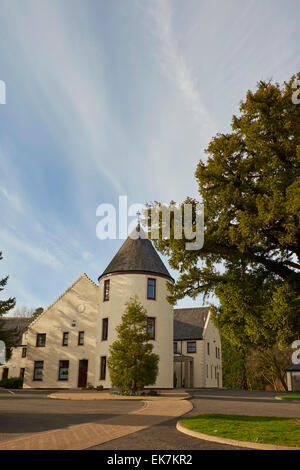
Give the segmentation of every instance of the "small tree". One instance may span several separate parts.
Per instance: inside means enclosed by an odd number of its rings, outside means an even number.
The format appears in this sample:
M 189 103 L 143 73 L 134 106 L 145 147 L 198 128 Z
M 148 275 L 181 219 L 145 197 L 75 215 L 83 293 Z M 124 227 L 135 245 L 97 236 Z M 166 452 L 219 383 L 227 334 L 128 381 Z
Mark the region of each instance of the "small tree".
M 6 360 L 10 360 L 12 349 L 17 343 L 20 337 L 18 330 L 16 328 L 8 331 L 4 329 L 4 323 L 2 320 L 3 316 L 10 312 L 15 306 L 15 298 L 10 297 L 6 300 L 0 300 L 0 336 L 0 340 L 5 342 L 6 348 Z M 4 289 L 8 280 L 8 275 L 0 280 L 0 294 Z M 0 252 L 0 262 L 2 259 L 2 252 Z
M 110 374 L 112 385 L 122 390 L 122 392 L 128 392 L 135 393 L 137 389 L 142 388 L 147 385 L 154 385 L 158 372 L 158 368 L 159 356 L 152 352 L 154 346 L 149 342 L 150 338 L 148 326 L 146 311 L 138 301 L 137 297 L 131 297 L 126 304 L 126 308 L 122 317 L 122 322 L 116 329 L 119 338 L 110 346 L 110 356 L 108 360 L 108 367 Z

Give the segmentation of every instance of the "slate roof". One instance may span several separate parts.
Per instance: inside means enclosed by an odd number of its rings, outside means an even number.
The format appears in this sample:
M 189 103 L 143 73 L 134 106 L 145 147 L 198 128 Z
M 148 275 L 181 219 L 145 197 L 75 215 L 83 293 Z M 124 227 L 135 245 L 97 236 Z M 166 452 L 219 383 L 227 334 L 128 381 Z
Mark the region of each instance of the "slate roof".
M 28 327 L 32 320 L 32 318 L 28 317 L 8 317 L 0 319 L 0 325 L 3 329 L 3 331 L 9 331 L 14 330 L 17 328 L 18 332 L 21 332 Z M 21 337 L 20 340 L 18 344 L 16 345 L 21 345 Z
M 192 340 L 203 339 L 203 332 L 205 324 L 206 319 L 209 311 L 209 307 L 200 307 L 198 308 L 184 308 L 174 309 L 174 340 Z
M 151 241 L 147 238 L 144 231 L 140 228 L 139 231 L 138 238 L 134 239 L 129 236 L 102 274 L 99 279 L 106 274 L 128 272 L 139 272 L 139 271 L 161 275 L 173 280 L 170 274 L 153 246 Z

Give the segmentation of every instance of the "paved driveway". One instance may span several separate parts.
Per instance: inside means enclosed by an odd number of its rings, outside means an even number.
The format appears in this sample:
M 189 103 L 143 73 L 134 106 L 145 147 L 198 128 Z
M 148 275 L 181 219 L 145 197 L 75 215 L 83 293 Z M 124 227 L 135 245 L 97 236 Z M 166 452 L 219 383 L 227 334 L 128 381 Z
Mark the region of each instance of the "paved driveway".
M 197 439 L 178 432 L 175 427 L 178 418 L 171 416 L 160 423 L 156 416 L 143 410 L 144 402 L 125 400 L 109 400 L 109 404 L 104 400 L 88 401 L 54 400 L 47 398 L 49 391 L 16 391 L 14 395 L 0 389 L 0 440 L 4 444 L 14 438 L 23 437 L 54 430 L 61 430 L 71 427 L 77 427 L 81 437 L 83 429 L 89 435 L 94 428 L 98 426 L 100 435 L 104 426 L 109 429 L 116 426 L 125 427 L 131 426 L 131 433 L 114 438 L 99 445 L 85 446 L 91 450 L 139 450 L 144 449 L 157 450 L 161 449 L 186 450 L 216 450 L 220 449 L 228 450 L 241 449 L 236 447 L 218 444 Z M 189 390 L 194 408 L 187 415 L 195 415 L 203 413 L 225 413 L 259 415 L 300 417 L 300 404 L 275 400 L 276 393 L 264 392 L 252 392 L 221 390 L 201 390 Z M 143 424 L 149 421 L 149 428 L 137 430 L 141 420 Z
M 193 410 L 185 416 L 189 416 L 208 413 L 243 414 L 269 416 L 296 417 L 300 417 L 300 404 L 296 403 L 279 401 L 274 398 L 278 393 L 273 392 L 226 390 L 206 389 L 194 390 L 187 390 L 192 396 Z M 94 447 L 92 450 L 160 449 L 211 450 L 242 450 L 242 448 L 214 443 L 190 437 L 178 432 L 175 428 L 177 419 L 174 419 L 160 424 L 139 432 L 135 434 L 126 436 Z
M 28 391 L 17 390 L 12 394 L 0 389 L 0 441 L 2 441 L 29 434 L 66 428 L 68 426 L 77 425 L 89 422 L 105 422 L 115 418 L 121 419 L 126 415 L 140 409 L 144 405 L 140 402 L 134 401 L 126 401 L 110 400 L 109 407 L 106 401 L 99 400 L 95 401 L 87 401 L 53 400 L 46 397 L 51 391 Z

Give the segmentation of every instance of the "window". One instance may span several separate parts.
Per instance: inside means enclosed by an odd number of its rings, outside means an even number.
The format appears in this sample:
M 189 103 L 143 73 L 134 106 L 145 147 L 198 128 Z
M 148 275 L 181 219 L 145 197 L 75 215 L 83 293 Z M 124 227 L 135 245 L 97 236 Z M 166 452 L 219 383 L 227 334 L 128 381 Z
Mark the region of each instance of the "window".
M 25 347 L 22 348 L 22 353 L 21 357 L 24 358 L 26 357 L 27 352 L 27 348 Z
M 42 381 L 43 379 L 43 371 L 44 361 L 35 361 L 34 364 L 34 373 L 33 380 L 38 381 Z
M 148 278 L 147 289 L 147 298 L 153 300 L 157 299 L 156 298 L 156 279 L 150 278 Z
M 37 334 L 36 346 L 39 347 L 44 347 L 46 344 L 46 334 L 44 333 L 40 334 Z
M 84 332 L 82 331 L 80 331 L 78 335 L 78 345 L 84 345 Z
M 208 341 L 207 346 L 207 354 L 210 355 L 210 345 Z
M 151 317 L 148 317 L 148 331 L 150 335 L 150 339 L 155 339 L 155 318 Z
M 21 368 L 20 371 L 20 377 L 24 378 L 25 370 L 25 368 Z
M 69 368 L 69 361 L 67 360 L 63 360 L 59 361 L 59 375 L 58 380 L 68 380 Z
M 101 358 L 100 373 L 100 380 L 105 380 L 106 376 L 106 356 L 102 356 Z
M 69 334 L 68 332 L 64 332 L 63 334 L 63 338 L 62 345 L 64 346 L 68 346 L 68 340 Z
M 102 321 L 102 340 L 107 340 L 108 336 L 108 318 L 104 318 Z
M 105 280 L 104 283 L 104 296 L 103 300 L 106 301 L 110 300 L 109 299 L 110 289 L 110 280 Z
M 218 348 L 217 347 L 215 348 L 216 352 L 216 358 L 218 358 Z
M 206 365 L 206 369 L 207 379 L 208 377 L 208 365 Z
M 174 347 L 174 354 L 177 354 L 178 352 L 178 343 L 176 342 L 173 343 Z
M 196 341 L 192 341 L 194 342 L 187 342 L 187 352 L 190 353 L 196 353 Z

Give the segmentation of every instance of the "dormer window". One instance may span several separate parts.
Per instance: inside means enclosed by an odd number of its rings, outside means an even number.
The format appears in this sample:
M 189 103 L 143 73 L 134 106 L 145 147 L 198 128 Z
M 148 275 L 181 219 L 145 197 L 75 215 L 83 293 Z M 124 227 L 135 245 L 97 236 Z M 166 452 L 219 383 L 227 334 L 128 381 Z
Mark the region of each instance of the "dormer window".
M 147 299 L 154 300 L 156 299 L 156 279 L 150 278 L 148 278 L 147 283 Z
M 110 280 L 105 280 L 104 283 L 104 295 L 103 299 L 104 301 L 108 301 L 109 300 L 110 288 Z

